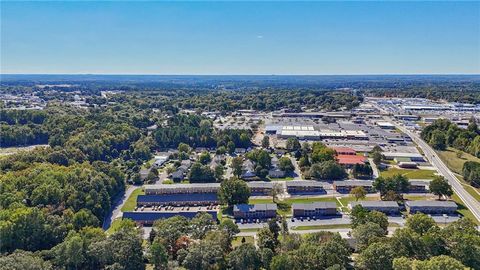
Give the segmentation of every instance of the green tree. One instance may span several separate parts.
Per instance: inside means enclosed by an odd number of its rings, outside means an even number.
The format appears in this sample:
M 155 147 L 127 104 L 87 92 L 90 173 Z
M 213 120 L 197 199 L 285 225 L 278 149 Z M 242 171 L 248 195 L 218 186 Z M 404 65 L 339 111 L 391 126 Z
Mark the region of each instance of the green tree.
M 432 133 L 429 143 L 434 149 L 439 150 L 445 150 L 446 148 L 446 138 L 444 132 L 443 132 L 439 130 L 434 130 Z
M 409 216 L 406 221 L 405 226 L 410 229 L 416 233 L 420 235 L 424 235 L 425 234 L 432 228 L 437 227 L 436 223 L 435 222 L 432 218 L 425 214 L 421 213 L 416 213 L 416 214 Z
M 446 196 L 449 197 L 453 195 L 453 191 L 450 184 L 448 182 L 443 176 L 435 176 L 433 180 L 430 182 L 429 186 L 429 190 L 434 194 L 439 196 L 440 200 L 442 196 Z
M 353 230 L 352 234 L 356 241 L 356 245 L 357 250 L 363 250 L 368 247 L 371 243 L 373 243 L 377 241 L 381 238 L 385 236 L 385 232 L 383 228 L 381 228 L 378 224 L 370 222 L 366 222 L 368 223 L 362 224 L 360 225 L 353 229 Z
M 393 269 L 393 259 L 395 258 L 396 252 L 394 248 L 390 244 L 382 242 L 375 242 L 370 245 L 360 253 L 356 260 L 356 266 L 358 269 L 371 270 L 389 270 Z
M 293 137 L 289 138 L 288 138 L 286 142 L 286 149 L 290 151 L 291 152 L 296 151 L 300 149 L 301 149 L 301 147 L 300 143 L 297 138 Z
M 82 228 L 87 226 L 91 226 L 94 227 L 99 226 L 100 222 L 97 217 L 93 215 L 91 211 L 86 209 L 81 209 L 80 211 L 74 214 L 73 218 L 72 223 L 76 231 Z
M 339 180 L 345 178 L 347 175 L 345 169 L 334 161 L 330 160 L 331 161 L 327 161 L 313 164 L 310 169 L 310 174 L 314 179 L 323 180 Z
M 278 241 L 274 234 L 269 228 L 266 227 L 258 231 L 257 235 L 258 239 L 258 246 L 261 248 L 268 248 L 274 251 L 277 245 Z
M 154 265 L 154 269 L 158 270 L 165 269 L 167 265 L 168 261 L 168 253 L 166 249 L 162 243 L 157 239 L 151 244 L 150 249 L 150 262 Z
M 262 140 L 261 145 L 264 148 L 269 148 L 270 145 L 269 136 L 267 136 L 265 135 Z
M 188 144 L 184 143 L 179 143 L 178 147 L 178 151 L 180 152 L 189 153 L 190 151 L 190 146 Z
M 215 165 L 214 173 L 215 179 L 216 177 L 217 182 L 219 182 L 223 181 L 223 177 L 225 173 L 225 169 L 223 165 L 219 164 L 216 167 Z
M 198 160 L 201 164 L 206 165 L 210 163 L 211 161 L 211 156 L 209 152 L 205 151 L 203 152 L 199 155 L 199 159 Z
M 241 157 L 236 157 L 232 159 L 231 164 L 232 170 L 234 175 L 238 177 L 242 174 L 243 160 L 243 158 Z
M 199 212 L 190 222 L 190 233 L 192 237 L 196 239 L 200 239 L 204 238 L 207 232 L 216 229 L 216 223 L 211 215 L 205 212 Z
M 367 193 L 365 189 L 361 186 L 357 187 L 356 187 L 351 190 L 350 194 L 354 196 L 357 202 L 360 199 L 364 199 L 366 197 Z
M 253 270 L 260 269 L 262 265 L 261 257 L 253 244 L 248 243 L 244 243 L 231 252 L 227 257 L 227 261 L 228 263 L 229 269 L 238 270 Z
M 278 164 L 279 168 L 287 173 L 290 173 L 294 171 L 294 165 L 292 163 L 291 159 L 287 157 L 281 157 L 278 162 Z
M 227 204 L 228 206 L 232 206 L 236 204 L 248 203 L 248 200 L 250 196 L 250 190 L 245 182 L 235 177 L 225 180 L 220 184 L 220 188 L 218 192 L 218 196 L 220 200 L 223 204 Z
M 32 253 L 21 250 L 17 250 L 9 255 L 0 256 L 0 264 L 2 267 L 2 269 L 11 270 L 52 270 L 53 268 L 50 262 L 44 260 L 39 256 Z

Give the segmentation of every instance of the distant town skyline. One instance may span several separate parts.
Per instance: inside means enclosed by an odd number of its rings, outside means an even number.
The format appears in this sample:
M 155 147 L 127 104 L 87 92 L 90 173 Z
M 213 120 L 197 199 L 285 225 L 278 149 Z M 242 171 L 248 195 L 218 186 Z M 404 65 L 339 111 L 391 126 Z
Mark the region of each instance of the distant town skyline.
M 0 70 L 1 74 L 169 74 L 202 75 L 212 74 L 225 75 L 237 74 L 314 75 L 345 74 L 480 74 L 480 2 L 264 2 L 260 3 L 250 2 L 2 2 L 1 13 Z

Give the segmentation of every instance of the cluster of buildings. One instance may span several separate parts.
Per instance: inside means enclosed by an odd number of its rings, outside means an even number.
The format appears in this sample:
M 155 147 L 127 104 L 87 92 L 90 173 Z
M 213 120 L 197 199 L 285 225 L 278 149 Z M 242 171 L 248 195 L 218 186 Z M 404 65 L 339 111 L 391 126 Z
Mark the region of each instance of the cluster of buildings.
M 458 207 L 456 203 L 452 201 L 422 200 L 416 201 L 405 201 L 404 206 L 405 210 L 410 214 L 414 214 L 420 212 L 427 214 L 432 214 L 436 215 L 441 214 L 453 214 L 457 211 Z M 396 201 L 361 201 L 357 202 L 352 202 L 348 204 L 348 208 L 352 210 L 355 206 L 359 205 L 366 209 L 370 211 L 377 211 L 382 212 L 388 215 L 398 215 L 403 210 L 400 206 Z
M 368 140 L 367 136 L 364 131 L 358 130 L 318 130 L 313 126 L 308 125 L 306 126 L 296 126 L 286 125 L 282 126 L 276 125 L 266 125 L 265 130 L 266 134 L 275 135 L 281 139 L 286 139 L 294 137 L 300 140 L 311 140 L 334 139 L 357 140 Z

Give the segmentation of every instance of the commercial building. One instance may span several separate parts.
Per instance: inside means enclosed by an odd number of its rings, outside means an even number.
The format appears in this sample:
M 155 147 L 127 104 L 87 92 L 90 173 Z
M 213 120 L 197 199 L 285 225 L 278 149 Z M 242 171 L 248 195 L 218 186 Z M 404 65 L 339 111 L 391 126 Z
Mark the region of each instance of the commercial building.
M 421 201 L 406 201 L 405 206 L 409 214 L 413 214 L 419 212 L 427 214 L 452 214 L 456 212 L 458 207 L 456 203 L 452 201 L 423 200 Z
M 308 140 L 316 140 L 320 139 L 319 132 L 315 130 L 313 126 L 283 126 L 281 130 L 277 132 L 277 134 L 278 138 L 282 138 L 285 139 L 293 137 L 295 137 L 299 139 Z
M 149 185 L 145 185 L 144 190 L 146 195 L 170 194 L 180 194 L 203 193 L 216 193 L 220 187 L 220 183 L 194 183 L 190 184 L 167 184 Z
M 316 181 L 304 180 L 295 180 L 291 181 L 287 181 L 286 183 L 287 191 L 288 193 L 293 195 L 298 194 L 298 195 L 303 194 L 326 194 L 326 190 L 324 188 L 324 184 L 320 182 Z
M 292 213 L 294 218 L 301 217 L 316 217 L 329 216 L 336 215 L 337 211 L 336 210 L 336 203 L 332 202 L 315 202 L 311 203 L 292 203 Z
M 386 214 L 398 214 L 400 210 L 398 203 L 395 201 L 361 201 L 357 202 L 352 202 L 348 204 L 348 208 L 351 209 L 357 205 L 361 205 L 364 208 L 370 211 L 377 211 L 382 212 Z
M 267 219 L 276 217 L 277 205 L 275 204 L 252 204 L 254 205 L 246 204 L 238 204 L 234 206 L 233 213 L 235 219 Z
M 383 129 L 395 129 L 395 125 L 391 124 L 393 123 L 387 122 L 380 121 L 376 122 L 377 125 L 378 126 Z
M 368 136 L 363 131 L 359 130 L 342 130 L 338 131 L 328 130 L 323 130 L 319 132 L 319 135 L 321 139 L 336 139 L 357 140 L 368 140 Z
M 188 194 L 172 194 L 150 195 L 139 195 L 137 198 L 137 206 L 154 206 L 161 205 L 184 206 L 188 206 L 207 205 L 218 204 L 218 198 L 216 193 L 192 193 Z
M 156 220 L 165 219 L 176 216 L 182 216 L 191 219 L 195 217 L 199 212 L 183 211 L 178 212 L 172 211 L 165 211 L 161 212 L 155 211 L 133 211 L 129 212 L 124 212 L 122 219 L 130 219 L 134 221 L 138 224 L 145 225 L 152 225 Z M 211 215 L 214 220 L 217 220 L 217 211 L 203 211 Z
M 334 181 L 333 183 L 333 187 L 337 192 L 342 193 L 349 193 L 353 188 L 361 186 L 362 187 L 368 192 L 373 192 L 373 181 L 367 180 L 346 180 L 342 181 Z

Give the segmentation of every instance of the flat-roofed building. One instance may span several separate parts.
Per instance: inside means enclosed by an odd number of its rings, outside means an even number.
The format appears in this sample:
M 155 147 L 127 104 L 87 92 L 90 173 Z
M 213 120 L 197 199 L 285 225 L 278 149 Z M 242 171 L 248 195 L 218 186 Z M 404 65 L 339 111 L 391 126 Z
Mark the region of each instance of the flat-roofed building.
M 273 204 L 240 204 L 234 205 L 233 212 L 235 219 L 267 219 L 276 217 L 277 205 L 272 203 Z
M 315 130 L 313 126 L 283 126 L 282 129 L 277 132 L 278 137 L 281 138 L 288 138 L 295 137 L 299 139 L 312 140 L 316 140 L 320 139 L 319 134 L 319 132 Z
M 452 214 L 456 212 L 458 207 L 456 203 L 452 201 L 447 201 L 427 200 L 420 201 L 406 201 L 405 206 L 409 214 L 413 214 L 419 212 L 427 214 Z
M 418 164 L 415 162 L 399 162 L 398 165 L 400 168 L 414 169 L 418 167 Z
M 409 192 L 412 193 L 425 193 L 429 192 L 429 188 L 430 180 L 412 179 L 410 179 L 409 182 Z
M 389 122 L 379 121 L 375 123 L 378 124 L 376 125 L 383 129 L 395 129 L 395 125 Z
M 176 216 L 182 216 L 191 219 L 195 217 L 199 212 L 186 211 L 174 212 L 176 211 L 169 212 L 171 211 L 131 211 L 129 212 L 124 212 L 122 218 L 125 219 L 130 219 L 134 221 L 138 224 L 145 225 L 151 225 L 157 220 L 165 219 Z M 211 215 L 214 220 L 217 220 L 217 211 L 201 211 L 207 213 Z
M 256 194 L 257 196 L 264 195 L 270 195 L 271 191 L 273 187 L 273 183 L 272 182 L 256 181 L 250 181 L 252 182 L 247 182 L 248 187 L 250 188 L 251 194 L 251 195 L 255 196 Z
M 194 183 L 190 184 L 169 184 L 147 185 L 144 186 L 145 193 L 146 195 L 167 194 L 179 194 L 202 193 L 216 193 L 220 187 L 220 183 Z
M 332 202 L 315 202 L 311 203 L 292 203 L 292 211 L 293 217 L 312 217 L 331 216 L 337 214 L 336 203 Z
M 137 198 L 137 206 L 153 206 L 162 205 L 183 206 L 188 205 L 186 206 L 207 205 L 218 204 L 218 198 L 216 193 L 192 193 L 188 194 L 172 194 L 150 195 L 139 195 Z
M 400 210 L 398 203 L 395 201 L 361 201 L 357 202 L 352 202 L 348 204 L 348 208 L 351 209 L 357 205 L 361 205 L 364 208 L 370 211 L 377 211 L 382 212 L 386 214 L 398 214 Z
M 368 137 L 363 131 L 359 130 L 342 130 L 338 131 L 328 130 L 323 130 L 319 132 L 321 139 L 338 139 L 359 140 L 368 140 Z
M 417 153 L 413 153 L 395 152 L 384 152 L 382 153 L 385 157 L 385 159 L 389 160 L 393 160 L 397 158 L 408 158 L 412 161 L 419 162 L 424 162 L 424 158 L 421 154 Z
M 293 180 L 291 181 L 286 181 L 287 192 L 290 194 L 324 194 L 327 192 L 326 191 L 322 182 L 307 180 Z
M 333 183 L 333 187 L 337 192 L 342 193 L 349 193 L 353 188 L 361 186 L 362 187 L 368 192 L 373 192 L 373 181 L 367 180 L 346 180 L 342 181 L 334 181 Z

